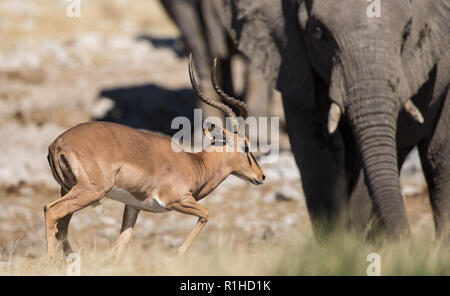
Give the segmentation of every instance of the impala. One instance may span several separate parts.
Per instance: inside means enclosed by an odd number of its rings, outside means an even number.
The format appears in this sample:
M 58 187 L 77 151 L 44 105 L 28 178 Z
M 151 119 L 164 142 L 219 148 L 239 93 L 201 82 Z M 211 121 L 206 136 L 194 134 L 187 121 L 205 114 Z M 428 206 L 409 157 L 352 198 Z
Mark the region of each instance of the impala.
M 250 151 L 248 138 L 238 134 L 238 123 L 236 115 L 229 106 L 206 97 L 201 93 L 194 76 L 191 59 L 189 63 L 189 75 L 193 90 L 202 101 L 224 112 L 233 122 L 233 132 L 212 125 L 203 130 L 210 146 L 208 150 L 197 153 L 175 152 L 171 149 L 171 139 L 155 133 L 140 131 L 119 124 L 103 122 L 89 122 L 78 125 L 61 134 L 49 147 L 48 161 L 54 178 L 61 187 L 61 198 L 44 206 L 47 252 L 51 257 L 55 257 L 57 241 L 61 243 L 65 254 L 73 253 L 67 237 L 69 223 L 73 213 L 98 202 L 105 197 L 125 203 L 122 225 L 116 248 L 116 262 L 128 242 L 140 211 L 159 213 L 173 210 L 200 218 L 194 228 L 176 252 L 180 255 L 184 254 L 208 221 L 208 210 L 197 202 L 212 191 L 231 174 L 257 185 L 262 184 L 265 178 L 264 174 Z M 219 96 L 227 103 L 238 108 L 243 116 L 247 117 L 247 109 L 244 103 L 228 96 L 220 88 L 217 82 L 214 63 L 212 74 L 212 83 Z

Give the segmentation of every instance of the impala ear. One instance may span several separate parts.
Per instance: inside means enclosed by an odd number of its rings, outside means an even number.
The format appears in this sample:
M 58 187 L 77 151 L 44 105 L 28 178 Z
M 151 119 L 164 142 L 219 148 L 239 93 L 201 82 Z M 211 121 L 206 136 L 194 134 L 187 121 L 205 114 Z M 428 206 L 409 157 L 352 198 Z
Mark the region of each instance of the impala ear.
M 213 124 L 208 124 L 208 126 L 202 130 L 205 136 L 211 143 L 213 146 L 215 143 L 215 138 L 212 134 L 212 132 L 215 128 L 215 125 Z
M 222 143 L 222 144 L 226 143 L 225 138 L 226 140 L 226 136 L 222 128 L 218 127 L 214 124 L 209 124 L 209 126 L 208 127 L 203 129 L 203 131 L 204 135 L 208 138 L 212 145 L 217 145 L 215 144 Z
M 215 141 L 214 137 L 211 134 L 210 130 L 208 128 L 204 128 L 206 129 L 203 129 L 203 132 L 205 136 L 211 143 L 212 144 L 214 145 Z

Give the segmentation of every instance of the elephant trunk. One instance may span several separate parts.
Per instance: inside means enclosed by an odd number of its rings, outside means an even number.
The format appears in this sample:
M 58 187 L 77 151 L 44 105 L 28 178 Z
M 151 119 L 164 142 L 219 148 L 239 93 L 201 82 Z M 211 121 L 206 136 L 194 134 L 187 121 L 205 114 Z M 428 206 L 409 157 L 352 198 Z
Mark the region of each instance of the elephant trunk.
M 397 237 L 409 234 L 409 227 L 400 187 L 398 167 L 396 137 L 398 114 L 403 105 L 396 89 L 404 82 L 402 77 L 396 69 L 400 69 L 400 59 L 392 61 L 394 51 L 381 47 L 382 43 L 379 39 L 374 47 L 364 47 L 364 51 L 352 51 L 356 54 L 351 57 L 349 65 L 343 64 L 346 80 L 346 89 L 345 110 L 349 119 L 361 156 L 367 185 L 374 205 L 375 211 L 389 237 Z
M 376 93 L 375 95 L 364 98 L 359 95 L 360 99 L 350 104 L 347 108 L 348 114 L 361 155 L 367 184 L 373 201 L 376 212 L 384 225 L 388 235 L 397 235 L 401 233 L 408 232 L 409 227 L 400 188 L 397 157 L 396 136 L 396 127 L 397 115 L 392 111 L 396 109 L 395 103 L 391 97 Z M 373 107 L 377 104 L 377 108 Z

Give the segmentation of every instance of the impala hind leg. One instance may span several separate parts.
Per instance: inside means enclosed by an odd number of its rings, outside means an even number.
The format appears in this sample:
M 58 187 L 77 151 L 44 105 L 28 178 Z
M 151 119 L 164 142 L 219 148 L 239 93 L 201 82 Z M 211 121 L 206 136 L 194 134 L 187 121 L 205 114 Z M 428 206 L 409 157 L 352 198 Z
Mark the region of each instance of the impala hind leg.
M 88 187 L 83 187 L 79 185 L 75 185 L 69 192 L 59 199 L 49 204 L 44 207 L 45 224 L 47 248 L 47 254 L 54 258 L 56 251 L 56 239 L 57 223 L 62 222 L 60 228 L 62 231 L 61 238 L 67 235 L 68 222 L 70 221 L 69 215 L 88 206 L 94 202 L 102 199 L 106 191 L 97 188 L 93 189 Z
M 123 251 L 130 240 L 131 239 L 132 231 L 134 227 L 139 214 L 139 210 L 129 205 L 125 205 L 123 217 L 122 226 L 120 231 L 120 235 L 116 247 L 114 264 L 117 264 Z
M 68 233 L 68 228 L 70 221 L 72 217 L 72 214 L 69 214 L 59 220 L 57 224 L 57 231 L 56 236 L 57 242 L 61 243 L 62 245 L 65 256 L 66 256 L 73 252 L 72 248 L 69 242 L 67 237 Z
M 199 218 L 194 228 L 189 235 L 182 245 L 178 248 L 177 252 L 178 256 L 184 255 L 194 240 L 205 225 L 207 223 L 209 215 L 207 209 L 199 204 L 192 196 L 188 196 L 180 201 L 169 205 L 168 208 L 185 214 L 193 215 L 199 217 Z
M 70 221 L 72 217 L 72 214 L 68 214 L 59 221 L 58 220 L 57 227 L 57 231 L 56 236 L 57 242 L 62 244 L 63 250 L 66 257 L 69 253 L 73 253 L 72 249 L 67 237 L 68 235 L 68 229 Z M 65 196 L 68 192 L 65 188 L 61 188 L 61 197 Z

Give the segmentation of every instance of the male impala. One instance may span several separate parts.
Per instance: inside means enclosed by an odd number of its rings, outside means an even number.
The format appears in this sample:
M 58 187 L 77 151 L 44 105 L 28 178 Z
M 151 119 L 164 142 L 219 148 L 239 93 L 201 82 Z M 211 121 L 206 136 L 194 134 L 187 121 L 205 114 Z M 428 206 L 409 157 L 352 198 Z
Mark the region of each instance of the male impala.
M 179 255 L 184 254 L 208 220 L 208 210 L 197 202 L 213 191 L 228 175 L 232 174 L 255 184 L 262 184 L 265 177 L 249 149 L 249 140 L 237 134 L 237 119 L 231 108 L 226 105 L 207 98 L 201 93 L 195 79 L 191 61 L 189 65 L 190 80 L 194 90 L 202 101 L 222 111 L 231 118 L 234 125 L 233 132 L 213 127 L 203 130 L 210 141 L 211 152 L 202 151 L 198 153 L 174 152 L 171 148 L 171 140 L 167 137 L 154 133 L 139 131 L 118 124 L 103 122 L 84 123 L 70 129 L 58 137 L 49 147 L 48 161 L 55 179 L 61 187 L 61 198 L 44 207 L 47 246 L 47 253 L 53 257 L 56 251 L 56 240 L 61 242 L 66 255 L 72 252 L 67 236 L 69 223 L 73 213 L 97 202 L 106 197 L 125 203 L 122 225 L 116 251 L 116 261 L 129 240 L 140 210 L 158 213 L 172 210 L 199 217 L 197 224 L 178 250 Z M 227 96 L 219 87 L 216 79 L 214 66 L 212 77 L 214 87 L 223 100 L 236 107 L 247 115 L 246 105 L 241 102 Z M 234 149 L 223 149 L 225 144 Z

